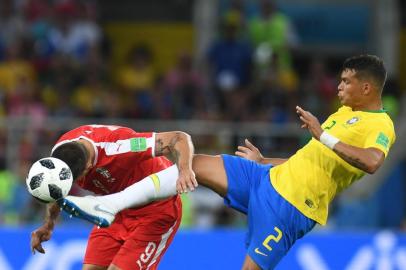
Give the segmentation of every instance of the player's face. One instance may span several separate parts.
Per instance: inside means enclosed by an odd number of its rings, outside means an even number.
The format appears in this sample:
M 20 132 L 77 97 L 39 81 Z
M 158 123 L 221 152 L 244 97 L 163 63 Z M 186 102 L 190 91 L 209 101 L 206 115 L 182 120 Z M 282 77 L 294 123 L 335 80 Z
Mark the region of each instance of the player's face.
M 356 77 L 356 73 L 354 70 L 346 69 L 342 71 L 341 76 L 340 84 L 338 86 L 338 97 L 342 105 L 348 106 L 353 108 L 360 104 L 362 99 L 362 89 L 363 85 L 361 81 Z

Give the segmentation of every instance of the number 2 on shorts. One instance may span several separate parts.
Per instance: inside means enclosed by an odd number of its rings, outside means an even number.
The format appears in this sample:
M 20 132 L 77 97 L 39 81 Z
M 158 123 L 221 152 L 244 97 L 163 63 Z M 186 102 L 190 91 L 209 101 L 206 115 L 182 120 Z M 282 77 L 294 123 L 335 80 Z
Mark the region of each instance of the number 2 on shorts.
M 273 241 L 276 243 L 278 243 L 282 237 L 283 235 L 282 231 L 277 227 L 275 225 L 274 230 L 276 231 L 277 235 L 269 234 L 263 242 L 263 246 L 270 251 L 272 250 L 272 247 L 270 246 L 270 242 Z

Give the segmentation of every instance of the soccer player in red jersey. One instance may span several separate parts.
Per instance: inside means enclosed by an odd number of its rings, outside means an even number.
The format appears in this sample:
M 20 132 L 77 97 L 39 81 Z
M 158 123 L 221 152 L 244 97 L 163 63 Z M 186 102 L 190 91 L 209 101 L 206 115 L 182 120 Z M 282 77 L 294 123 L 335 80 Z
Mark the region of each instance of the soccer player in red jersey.
M 152 174 L 158 173 L 166 175 L 171 174 L 175 171 L 179 181 L 174 184 L 179 191 L 193 190 L 197 185 L 191 162 L 194 151 L 190 136 L 183 132 L 139 133 L 129 128 L 117 126 L 101 125 L 85 125 L 72 130 L 62 135 L 52 150 L 52 156 L 64 160 L 72 170 L 73 177 L 79 186 L 96 194 L 104 195 L 122 191 L 127 187 Z M 168 197 L 164 187 L 158 191 L 163 197 L 153 197 L 150 201 L 162 198 L 166 199 L 152 202 L 142 207 L 126 209 L 118 213 L 112 213 L 107 209 L 95 209 L 104 213 L 107 217 L 112 216 L 110 221 L 100 220 L 92 222 L 106 228 L 93 228 L 89 237 L 83 266 L 83 270 L 156 269 L 159 262 L 172 240 L 179 226 L 181 218 L 181 201 L 178 195 Z M 57 203 L 49 203 L 47 209 L 44 224 L 33 232 L 31 238 L 31 247 L 33 252 L 45 253 L 41 243 L 50 239 L 60 209 Z M 153 181 L 144 186 L 145 190 L 158 188 L 159 183 Z M 113 203 L 126 203 L 122 201 Z

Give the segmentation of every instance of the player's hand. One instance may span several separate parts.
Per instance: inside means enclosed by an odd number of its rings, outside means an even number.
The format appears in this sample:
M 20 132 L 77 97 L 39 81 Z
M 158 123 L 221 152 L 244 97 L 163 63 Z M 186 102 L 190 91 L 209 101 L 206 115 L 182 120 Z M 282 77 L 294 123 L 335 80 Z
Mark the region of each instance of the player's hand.
M 183 169 L 179 170 L 179 176 L 178 180 L 176 184 L 176 188 L 178 193 L 184 193 L 190 191 L 194 191 L 194 190 L 198 185 L 194 171 L 191 169 Z
M 245 146 L 238 146 L 238 150 L 235 153 L 236 155 L 249 160 L 255 161 L 259 163 L 261 163 L 264 158 L 258 148 L 253 145 L 248 139 L 245 139 Z
M 42 226 L 31 233 L 31 244 L 30 242 L 32 254 L 33 253 L 34 255 L 36 250 L 37 251 L 44 254 L 46 252 L 45 251 L 42 246 L 42 242 L 48 241 L 51 237 L 52 233 L 52 229 L 48 226 L 44 224 Z
M 299 116 L 299 117 L 302 122 L 303 123 L 301 127 L 303 128 L 307 128 L 313 137 L 319 140 L 323 130 L 321 127 L 320 123 L 317 118 L 308 111 L 303 110 L 300 106 L 296 106 L 296 111 Z

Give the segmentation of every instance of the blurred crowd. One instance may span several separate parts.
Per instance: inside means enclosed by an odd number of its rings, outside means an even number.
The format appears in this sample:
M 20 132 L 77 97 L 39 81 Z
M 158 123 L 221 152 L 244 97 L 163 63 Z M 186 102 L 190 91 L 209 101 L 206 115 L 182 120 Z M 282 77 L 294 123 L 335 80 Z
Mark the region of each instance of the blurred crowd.
M 283 124 L 296 120 L 294 106 L 299 103 L 322 120 L 338 107 L 336 96 L 337 77 L 342 57 L 328 58 L 300 53 L 300 39 L 291 20 L 270 1 L 257 1 L 257 12 L 250 12 L 244 1 L 229 1 L 219 9 L 218 34 L 208 48 L 200 63 L 196 63 L 193 52 L 180 52 L 176 62 L 168 70 L 157 70 L 155 64 L 158 60 L 148 43 L 137 43 L 127 54 L 126 62 L 120 66 L 112 66 L 111 61 L 111 42 L 104 31 L 97 0 L 1 0 L 0 7 L 0 117 L 29 116 L 33 127 L 48 116 L 88 117 L 96 118 L 167 119 L 186 119 L 240 121 L 265 121 Z M 5 151 L 0 152 L 0 223 L 10 224 L 36 222 L 42 218 L 32 208 L 42 206 L 33 202 L 25 190 L 25 175 L 35 155 L 35 147 L 39 140 L 49 140 L 40 144 L 52 145 L 59 134 L 47 134 L 43 136 L 34 133 L 21 143 L 20 155 L 22 159 L 17 173 L 8 171 L 4 165 Z M 399 91 L 395 81 L 390 78 L 385 98 L 386 106 L 395 117 L 397 112 Z M 226 210 L 219 209 L 219 219 L 213 222 L 217 224 L 226 224 L 230 216 Z M 6 134 L 3 129 L 0 133 L 0 149 L 5 149 Z

